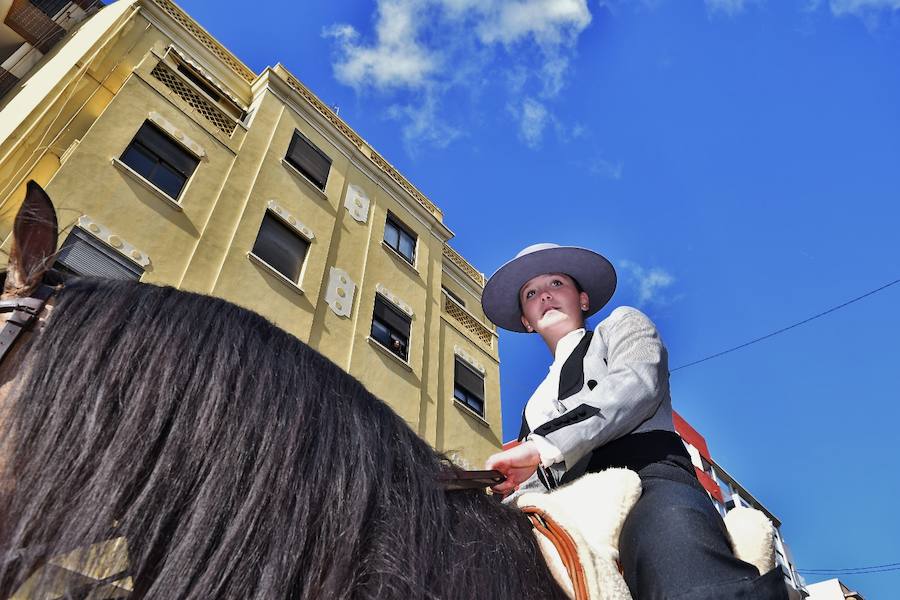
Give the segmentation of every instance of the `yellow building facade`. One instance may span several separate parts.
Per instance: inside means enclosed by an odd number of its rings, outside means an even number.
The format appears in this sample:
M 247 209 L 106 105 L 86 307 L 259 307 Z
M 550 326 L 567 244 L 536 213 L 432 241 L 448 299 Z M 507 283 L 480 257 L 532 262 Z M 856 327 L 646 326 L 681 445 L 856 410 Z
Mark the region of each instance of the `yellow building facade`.
M 502 445 L 497 334 L 479 307 L 485 277 L 447 244 L 452 235 L 440 210 L 281 64 L 254 74 L 174 3 L 164 0 L 121 0 L 94 12 L 67 32 L 0 98 L 0 232 L 7 252 L 12 220 L 30 178 L 44 186 L 56 204 L 61 228 L 59 265 L 78 274 L 116 276 L 218 296 L 262 314 L 335 362 L 388 403 L 429 443 L 475 468 Z

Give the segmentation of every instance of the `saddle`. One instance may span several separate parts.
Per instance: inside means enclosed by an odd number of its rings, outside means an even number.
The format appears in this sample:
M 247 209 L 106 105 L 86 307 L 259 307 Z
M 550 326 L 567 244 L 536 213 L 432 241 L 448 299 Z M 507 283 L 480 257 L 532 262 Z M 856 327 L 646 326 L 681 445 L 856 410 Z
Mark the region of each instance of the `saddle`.
M 547 493 L 526 493 L 517 499 L 517 506 L 531 518 L 538 544 L 556 581 L 572 600 L 633 600 L 618 565 L 618 540 L 626 517 L 641 495 L 641 483 L 637 474 L 629 469 L 613 468 L 597 473 L 589 473 L 574 482 Z M 724 517 L 733 550 L 738 558 L 755 566 L 762 575 L 775 567 L 774 531 L 771 523 L 761 511 L 738 506 Z

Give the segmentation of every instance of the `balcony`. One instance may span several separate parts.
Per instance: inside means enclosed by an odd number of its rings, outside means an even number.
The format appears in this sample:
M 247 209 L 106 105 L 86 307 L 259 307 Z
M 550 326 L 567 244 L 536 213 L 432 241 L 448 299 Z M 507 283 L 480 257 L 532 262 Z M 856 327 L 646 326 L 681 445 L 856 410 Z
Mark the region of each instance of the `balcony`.
M 1 67 L 0 68 L 0 97 L 2 97 L 18 83 L 19 79 Z
M 65 35 L 66 31 L 54 21 L 53 17 L 69 2 L 62 3 L 48 0 L 33 2 L 26 0 L 13 0 L 5 20 L 5 25 L 43 53 L 47 52 Z M 54 11 L 52 16 L 47 13 Z
M 442 292 L 443 304 L 443 312 L 453 318 L 461 327 L 466 332 L 476 341 L 483 345 L 486 349 L 493 349 L 496 333 L 486 326 L 467 310 L 445 292 Z

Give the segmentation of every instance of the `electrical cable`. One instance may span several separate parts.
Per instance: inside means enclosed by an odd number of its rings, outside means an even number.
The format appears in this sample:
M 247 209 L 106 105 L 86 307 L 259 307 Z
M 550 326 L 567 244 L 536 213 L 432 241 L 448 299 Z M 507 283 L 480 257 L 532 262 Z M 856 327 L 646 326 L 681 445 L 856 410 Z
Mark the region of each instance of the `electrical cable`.
M 900 283 L 900 279 L 897 279 L 841 304 L 837 305 L 810 317 L 765 335 L 706 357 L 671 369 L 670 373 L 705 362 L 770 338 L 785 332 L 836 311 L 884 290 L 896 284 Z
M 861 567 L 856 567 L 833 569 L 796 569 L 800 572 L 813 573 L 837 573 L 860 572 L 876 570 L 900 570 L 900 562 L 891 563 Z

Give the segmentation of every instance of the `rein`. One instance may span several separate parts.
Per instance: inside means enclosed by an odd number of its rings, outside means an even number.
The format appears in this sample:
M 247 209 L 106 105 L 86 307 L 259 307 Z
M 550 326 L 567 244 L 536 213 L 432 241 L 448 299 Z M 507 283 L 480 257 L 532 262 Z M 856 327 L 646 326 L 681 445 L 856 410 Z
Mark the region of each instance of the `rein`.
M 558 554 L 572 584 L 574 592 L 574 600 L 589 600 L 590 596 L 585 571 L 578 554 L 578 549 L 576 543 L 566 529 L 550 516 L 546 511 L 534 506 L 526 506 L 521 509 L 529 518 L 536 533 L 544 537 L 554 548 Z
M 578 554 L 578 549 L 574 540 L 564 527 L 543 510 L 534 506 L 526 506 L 521 509 L 528 517 L 536 534 L 542 536 L 554 547 L 564 566 L 574 589 L 574 600 L 589 600 L 589 590 L 585 571 Z M 443 472 L 438 477 L 438 481 L 446 491 L 481 489 L 502 483 L 507 478 L 495 470 L 486 471 L 454 469 Z
M 446 491 L 454 491 L 476 489 L 481 489 L 497 485 L 505 481 L 506 477 L 496 470 L 465 470 L 453 468 L 439 474 L 437 480 Z
M 41 285 L 32 296 L 24 298 L 15 298 L 7 300 L 0 300 L 0 314 L 12 312 L 11 317 L 0 327 L 0 362 L 6 356 L 23 331 L 30 331 L 37 320 L 48 299 L 59 289 L 45 285 Z

